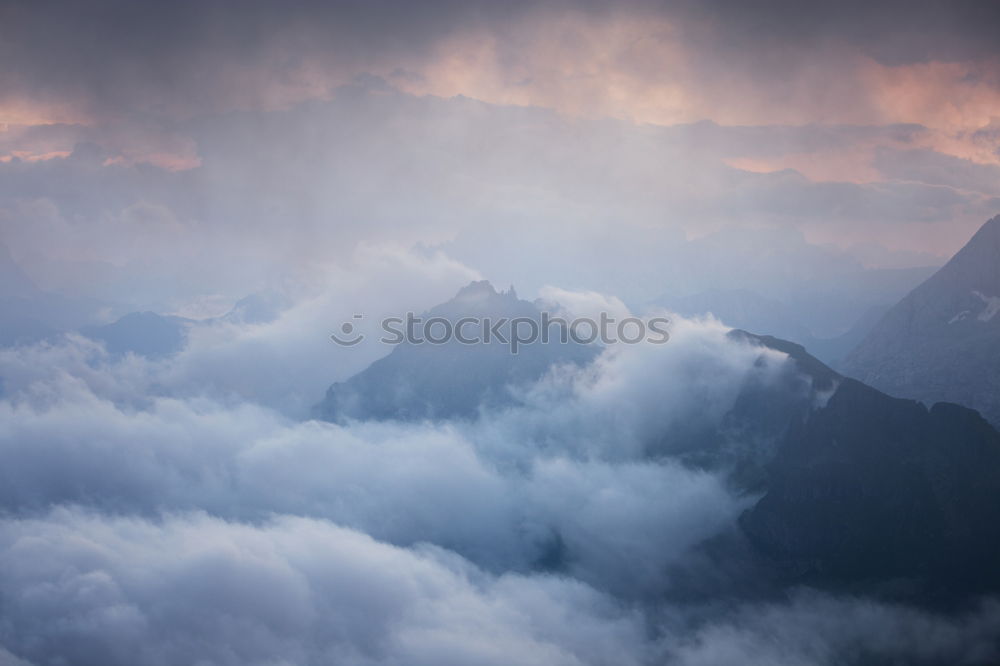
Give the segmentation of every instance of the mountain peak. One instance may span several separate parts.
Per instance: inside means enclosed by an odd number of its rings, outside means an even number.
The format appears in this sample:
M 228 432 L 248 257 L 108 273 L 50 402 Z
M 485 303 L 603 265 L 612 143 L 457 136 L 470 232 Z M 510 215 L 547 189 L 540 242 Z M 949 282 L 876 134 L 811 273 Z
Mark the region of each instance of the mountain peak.
M 979 248 L 981 252 L 986 253 L 995 259 L 995 265 L 1000 265 L 1000 215 L 998 215 L 988 221 L 975 233 L 962 251 L 960 251 L 959 255 L 967 248 Z
M 442 318 L 452 322 L 458 332 L 458 321 L 472 319 L 462 335 L 480 335 L 471 344 L 454 336 L 445 344 L 426 344 L 415 341 L 395 346 L 389 354 L 354 376 L 331 386 L 322 402 L 314 410 L 319 418 L 336 421 L 353 418 L 399 419 L 404 420 L 474 418 L 483 407 L 513 404 L 517 398 L 511 387 L 525 386 L 538 380 L 554 365 L 585 365 L 601 351 L 599 346 L 574 343 L 527 344 L 512 352 L 509 342 L 515 319 L 529 319 L 538 323 L 543 313 L 532 303 L 518 299 L 515 289 L 499 292 L 486 279 L 467 284 L 450 300 L 432 308 L 424 314 L 426 322 Z M 492 337 L 483 338 L 483 330 L 489 331 Z M 429 338 L 426 327 L 422 337 Z
M 1000 215 L 986 222 L 948 263 L 893 307 L 845 361 L 846 372 L 888 393 L 932 403 L 944 401 L 963 404 L 979 410 L 992 422 L 1000 424 L 1000 401 L 997 397 L 995 377 L 1000 376 L 1000 300 Z
M 972 237 L 966 247 L 971 245 L 990 244 L 996 249 L 1000 249 L 1000 214 L 984 223 L 977 232 Z
M 996 234 L 1000 234 L 1000 213 L 998 215 L 987 221 L 980 229 L 979 233 L 986 232 Z
M 917 290 L 927 290 L 928 286 L 932 289 L 936 286 L 960 290 L 964 293 L 979 291 L 992 296 L 1000 295 L 1000 215 L 985 223 L 972 237 L 968 242 L 941 270 L 921 286 Z
M 479 280 L 473 281 L 458 291 L 452 301 L 460 303 L 471 303 L 469 302 L 481 303 L 495 301 L 501 298 L 518 302 L 519 298 L 513 285 L 506 291 L 499 291 L 493 286 L 489 280 Z
M 484 300 L 499 295 L 497 291 L 488 280 L 479 280 L 471 282 L 457 292 L 453 300 L 459 301 L 478 300 Z

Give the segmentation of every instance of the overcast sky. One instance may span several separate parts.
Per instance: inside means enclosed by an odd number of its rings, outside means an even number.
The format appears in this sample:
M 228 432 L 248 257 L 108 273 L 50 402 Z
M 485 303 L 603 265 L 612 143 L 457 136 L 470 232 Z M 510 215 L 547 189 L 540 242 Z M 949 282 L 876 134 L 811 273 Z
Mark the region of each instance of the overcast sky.
M 772 263 L 813 265 L 816 253 L 849 269 L 938 265 L 1000 208 L 1000 43 L 995 38 L 997 3 L 596 2 L 116 3 L 4 2 L 0 17 L 0 231 L 14 259 L 42 286 L 161 307 L 168 291 L 180 302 L 240 296 L 280 280 L 314 278 L 365 243 L 440 249 L 489 278 L 520 281 L 532 290 L 561 278 L 542 262 L 569 255 L 574 288 L 608 288 L 579 268 L 628 271 L 621 283 L 646 286 L 624 297 L 649 298 L 687 274 L 689 290 L 720 286 L 695 275 L 697 266 L 713 263 L 720 283 L 774 279 L 763 266 L 736 272 L 716 255 L 683 265 L 692 241 L 721 234 L 733 245 L 773 246 Z M 196 269 L 178 278 L 173 268 L 182 263 Z

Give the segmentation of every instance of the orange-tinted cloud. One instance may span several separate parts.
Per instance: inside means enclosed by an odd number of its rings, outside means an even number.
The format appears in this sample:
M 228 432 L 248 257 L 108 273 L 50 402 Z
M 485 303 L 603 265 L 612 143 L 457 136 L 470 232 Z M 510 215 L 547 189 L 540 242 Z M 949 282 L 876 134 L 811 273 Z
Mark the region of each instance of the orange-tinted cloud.
M 785 52 L 784 57 L 797 62 L 780 64 L 780 71 L 768 71 L 766 57 L 751 64 L 714 56 L 710 44 L 692 44 L 685 27 L 664 18 L 624 13 L 604 16 L 573 12 L 544 16 L 502 31 L 487 27 L 459 33 L 441 41 L 424 63 L 411 63 L 405 70 L 388 64 L 384 73 L 395 86 L 415 94 L 462 95 L 497 104 L 542 106 L 570 115 L 617 118 L 664 125 L 709 119 L 724 125 L 772 125 L 835 124 L 880 125 L 915 123 L 926 127 L 918 145 L 981 163 L 1000 163 L 1000 142 L 981 137 L 981 130 L 1000 114 L 1000 62 L 991 60 L 958 63 L 932 62 L 886 65 L 833 40 L 807 52 Z M 878 177 L 871 164 L 876 143 L 817 154 L 793 154 L 765 161 L 730 161 L 752 170 L 769 171 L 792 167 L 813 178 L 858 182 Z
M 1000 112 L 1000 59 L 986 55 L 961 61 L 886 59 L 859 47 L 850 27 L 803 42 L 786 25 L 782 35 L 714 26 L 726 16 L 659 12 L 635 6 L 594 11 L 564 6 L 558 9 L 519 10 L 502 19 L 460 21 L 427 31 L 426 39 L 377 48 L 373 44 L 386 36 L 372 33 L 372 45 L 353 35 L 350 24 L 296 19 L 263 32 L 259 47 L 239 58 L 227 50 L 234 46 L 192 43 L 198 62 L 168 51 L 152 71 L 167 70 L 163 82 L 124 80 L 113 98 L 121 107 L 96 99 L 91 90 L 74 101 L 71 89 L 60 107 L 47 92 L 46 103 L 7 100 L 0 110 L 0 121 L 36 124 L 68 119 L 97 127 L 131 122 L 134 114 L 157 114 L 174 119 L 238 109 L 283 109 L 310 99 L 329 98 L 336 88 L 362 75 L 378 75 L 402 91 L 447 97 L 462 95 L 492 103 L 544 107 L 572 116 L 605 117 L 665 125 L 709 119 L 724 125 L 884 124 L 915 123 L 928 127 L 918 145 L 983 164 L 1000 164 L 1000 137 L 981 133 Z M 871 162 L 875 150 L 886 143 L 872 142 L 822 152 L 798 151 L 766 158 L 732 154 L 729 164 L 757 172 L 793 168 L 813 179 L 860 182 L 879 177 Z M 181 169 L 198 163 L 191 147 L 162 148 L 163 139 L 144 139 L 134 132 L 111 147 L 126 161 L 147 161 Z

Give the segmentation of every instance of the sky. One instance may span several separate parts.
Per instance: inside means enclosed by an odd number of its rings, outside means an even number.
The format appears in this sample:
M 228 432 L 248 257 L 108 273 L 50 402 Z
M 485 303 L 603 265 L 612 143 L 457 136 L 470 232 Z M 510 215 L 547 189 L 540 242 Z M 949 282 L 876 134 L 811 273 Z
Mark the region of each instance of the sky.
M 611 346 L 583 366 L 557 366 L 503 404 L 464 420 L 323 422 L 310 417 L 331 384 L 352 377 L 389 351 L 376 343 L 337 348 L 328 335 L 363 312 L 359 330 L 376 335 L 379 318 L 426 311 L 483 278 L 566 315 L 646 315 L 722 292 L 816 337 L 835 337 L 893 302 L 948 259 L 1000 205 L 1000 6 L 993 2 L 502 2 L 456 1 L 280 2 L 0 2 L 0 324 L 46 321 L 46 334 L 0 346 L 0 666 L 229 664 L 636 665 L 911 663 L 996 663 L 999 604 L 988 597 L 951 614 L 848 592 L 773 588 L 739 536 L 737 519 L 760 495 L 736 488 L 723 466 L 691 466 L 682 446 L 723 423 L 745 385 L 821 406 L 830 395 L 799 375 L 785 354 L 732 338 L 725 321 L 671 314 L 670 343 Z M 116 353 L 85 328 L 146 310 L 185 317 L 183 345 L 167 355 Z M 760 463 L 767 445 L 732 437 L 730 454 Z
M 682 2 L 568 3 L 391 2 L 269 3 L 183 2 L 162 5 L 4 2 L 0 25 L 0 234 L 11 256 L 40 287 L 161 311 L 217 314 L 224 304 L 277 283 L 314 284 L 362 248 L 389 245 L 417 252 L 439 252 L 502 284 L 515 281 L 532 294 L 549 284 L 605 290 L 639 303 L 669 291 L 689 293 L 741 283 L 770 295 L 782 295 L 782 266 L 817 267 L 806 279 L 835 280 L 864 269 L 940 265 L 1000 208 L 1000 52 L 993 34 L 995 3 L 898 3 Z

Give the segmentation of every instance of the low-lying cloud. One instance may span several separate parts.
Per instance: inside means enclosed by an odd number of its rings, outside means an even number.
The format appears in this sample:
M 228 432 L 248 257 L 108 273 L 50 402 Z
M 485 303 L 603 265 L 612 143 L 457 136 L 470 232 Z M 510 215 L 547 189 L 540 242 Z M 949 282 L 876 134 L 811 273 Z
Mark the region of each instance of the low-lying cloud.
M 734 491 L 725 468 L 691 468 L 676 455 L 689 429 L 720 421 L 747 380 L 768 383 L 786 370 L 785 356 L 730 339 L 718 321 L 674 318 L 669 344 L 610 346 L 587 367 L 556 367 L 537 384 L 517 390 L 513 404 L 484 410 L 473 421 L 326 423 L 296 418 L 266 388 L 276 377 L 268 363 L 225 389 L 213 367 L 252 364 L 266 347 L 239 343 L 241 336 L 262 336 L 293 348 L 298 338 L 285 335 L 302 316 L 294 307 L 268 328 L 234 323 L 205 335 L 236 336 L 236 344 L 211 345 L 195 336 L 184 352 L 163 360 L 108 355 L 97 343 L 78 337 L 0 352 L 4 391 L 0 406 L 0 609 L 0 659 L 39 666 L 67 660 L 78 664 L 385 664 L 565 664 L 740 663 L 747 653 L 775 663 L 839 663 L 845 654 L 933 660 L 942 655 L 974 663 L 992 654 L 991 605 L 961 621 L 863 600 L 829 598 L 818 594 L 767 603 L 725 598 L 756 574 L 734 525 L 755 497 Z M 620 302 L 606 297 L 550 289 L 573 309 Z M 727 569 L 717 569 L 701 546 L 714 540 L 733 552 Z M 691 591 L 699 588 L 729 591 L 711 604 Z M 868 620 L 883 622 L 888 637 L 871 629 Z

